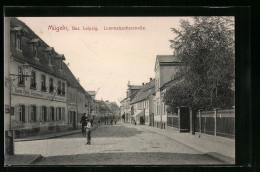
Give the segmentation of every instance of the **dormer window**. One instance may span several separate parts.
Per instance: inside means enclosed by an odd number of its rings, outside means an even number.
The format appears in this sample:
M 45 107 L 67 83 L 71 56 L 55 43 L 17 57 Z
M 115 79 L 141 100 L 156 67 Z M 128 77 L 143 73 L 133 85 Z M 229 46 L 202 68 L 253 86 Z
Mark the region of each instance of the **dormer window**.
M 37 49 L 36 44 L 33 44 L 33 57 L 38 58 L 37 55 Z
M 15 35 L 15 45 L 16 49 L 21 50 L 22 50 L 21 45 L 21 35 L 16 32 Z
M 50 53 L 48 55 L 49 65 L 52 66 L 53 65 L 52 61 L 52 57 Z
M 20 86 L 24 86 L 25 85 L 24 78 L 23 68 L 22 67 L 18 67 L 18 85 Z
M 63 70 L 63 62 L 61 60 L 60 65 L 60 70 Z

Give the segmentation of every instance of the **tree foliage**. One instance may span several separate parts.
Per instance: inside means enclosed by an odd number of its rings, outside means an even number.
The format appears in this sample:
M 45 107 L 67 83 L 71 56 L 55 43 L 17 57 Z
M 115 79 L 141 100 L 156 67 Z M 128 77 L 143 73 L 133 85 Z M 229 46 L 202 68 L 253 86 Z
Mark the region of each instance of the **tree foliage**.
M 192 23 L 187 20 L 180 20 L 180 29 L 172 28 L 172 30 L 175 35 L 174 39 L 170 40 L 171 46 L 174 50 L 174 54 L 179 61 L 181 61 L 181 65 L 178 74 L 182 76 L 183 82 L 175 85 L 167 91 L 165 99 L 166 103 L 172 107 L 187 106 L 197 109 L 228 108 L 234 104 L 234 91 L 231 89 L 234 83 L 235 62 L 234 47 L 234 20 L 230 17 L 194 17 Z

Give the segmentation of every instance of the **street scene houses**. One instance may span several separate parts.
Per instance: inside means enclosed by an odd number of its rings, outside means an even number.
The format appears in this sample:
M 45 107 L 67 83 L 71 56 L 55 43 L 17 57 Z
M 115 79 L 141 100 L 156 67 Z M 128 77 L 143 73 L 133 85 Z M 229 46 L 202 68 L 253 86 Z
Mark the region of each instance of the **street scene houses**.
M 123 87 L 119 77 L 123 78 L 127 85 L 123 90 L 124 95 L 123 99 L 116 97 L 120 104 L 119 107 L 116 101 L 102 100 L 98 100 L 97 95 L 106 92 L 99 92 L 100 87 L 87 90 L 82 86 L 94 84 L 90 82 L 86 83 L 75 76 L 66 60 L 70 56 L 65 53 L 57 51 L 55 47 L 50 46 L 24 23 L 16 18 L 10 18 L 6 23 L 7 36 L 5 50 L 5 92 L 5 151 L 9 157 L 7 159 L 10 164 L 19 164 L 22 158 L 16 157 L 29 155 L 36 158 L 28 163 L 36 165 L 142 165 L 219 164 L 235 164 L 235 107 L 232 98 L 234 94 L 234 84 L 232 70 L 222 74 L 220 69 L 213 71 L 218 65 L 214 64 L 212 71 L 206 69 L 202 71 L 196 67 L 209 68 L 202 66 L 221 61 L 214 57 L 212 61 L 200 60 L 201 54 L 186 60 L 186 56 L 199 51 L 191 49 L 186 55 L 186 49 L 198 46 L 189 40 L 185 48 L 176 45 L 180 36 L 171 41 L 171 48 L 175 50 L 173 54 L 163 55 L 153 53 L 154 59 L 150 64 L 152 71 L 143 70 L 148 78 L 137 84 L 129 78 L 140 75 L 133 70 L 129 72 L 120 71 L 112 72 L 103 72 L 103 68 L 110 69 L 117 59 L 102 66 L 99 54 L 93 50 L 91 45 L 100 46 L 100 42 L 81 40 L 83 45 L 95 55 L 87 60 L 91 63 L 88 70 L 96 72 L 83 79 L 88 81 L 89 77 L 96 79 L 96 75 L 104 75 L 104 81 L 108 88 L 104 88 L 112 98 L 115 94 L 113 89 Z M 85 116 L 93 122 L 88 129 L 82 122 Z M 96 57 L 100 67 L 91 67 Z M 124 69 L 128 67 L 125 62 L 121 62 Z M 197 61 L 193 67 L 191 60 Z M 139 62 L 143 65 L 143 61 L 137 58 Z M 224 81 L 225 76 L 230 80 Z M 129 60 L 133 64 L 134 58 Z M 178 41 L 184 44 L 185 40 Z M 202 51 L 206 52 L 203 45 Z M 232 60 L 228 59 L 231 65 Z M 94 156 L 88 159 L 89 155 Z

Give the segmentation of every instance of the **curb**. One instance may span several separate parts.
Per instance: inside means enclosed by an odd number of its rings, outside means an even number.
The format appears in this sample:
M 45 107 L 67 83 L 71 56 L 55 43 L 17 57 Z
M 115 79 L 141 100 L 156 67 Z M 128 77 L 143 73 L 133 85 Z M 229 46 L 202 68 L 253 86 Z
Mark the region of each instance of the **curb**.
M 28 164 L 32 164 L 36 162 L 41 160 L 43 157 L 41 154 L 40 155 L 35 158 L 35 159 L 28 163 Z
M 59 135 L 50 136 L 45 138 L 38 138 L 32 139 L 34 138 L 28 139 L 24 138 L 26 139 L 19 139 L 13 141 L 15 142 L 20 142 L 29 141 L 38 140 L 42 140 L 56 138 L 68 135 L 76 134 L 77 133 L 81 133 L 81 130 L 75 130 L 75 132 L 61 134 Z M 94 127 L 89 131 L 91 131 L 95 129 L 101 125 L 101 124 Z

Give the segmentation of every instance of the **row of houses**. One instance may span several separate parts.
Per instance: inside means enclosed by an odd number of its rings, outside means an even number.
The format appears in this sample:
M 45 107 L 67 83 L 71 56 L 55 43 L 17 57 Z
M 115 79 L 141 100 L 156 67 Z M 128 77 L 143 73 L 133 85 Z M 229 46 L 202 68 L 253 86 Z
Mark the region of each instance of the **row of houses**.
M 78 128 L 80 119 L 84 112 L 92 117 L 96 115 L 95 100 L 92 93 L 90 95 L 81 85 L 64 61 L 66 60 L 65 56 L 55 51 L 54 47 L 51 47 L 47 44 L 24 23 L 16 18 L 11 18 L 9 23 L 10 27 L 10 32 L 8 33 L 9 49 L 8 61 L 5 62 L 9 69 L 9 76 L 6 77 L 6 82 L 10 89 L 9 102 L 5 102 L 6 107 L 10 105 L 10 129 L 15 131 L 16 137 L 22 137 L 26 135 L 55 132 Z
M 177 73 L 181 64 L 174 55 L 157 55 L 154 70 L 154 78 L 150 78 L 148 82 L 141 85 L 132 85 L 128 81 L 126 96 L 120 103 L 120 113 L 122 121 L 126 123 L 147 125 L 163 129 L 170 128 L 177 129 L 181 132 L 192 132 L 190 133 L 198 132 L 217 136 L 221 136 L 231 138 L 235 138 L 235 109 L 217 109 L 210 111 L 205 111 L 201 110 L 197 112 L 192 111 L 189 107 L 178 107 L 173 111 L 165 105 L 164 97 L 168 89 L 184 80 Z
M 126 98 L 120 102 L 120 111 L 124 122 L 131 123 L 143 124 L 160 128 L 165 129 L 167 125 L 167 114 L 166 110 L 167 108 L 163 101 L 163 98 L 166 91 L 170 84 L 174 82 L 176 78 L 174 78 L 180 64 L 173 55 L 157 55 L 154 70 L 155 74 L 155 78 L 150 78 L 148 82 L 141 85 L 132 85 L 128 81 L 128 87 L 127 91 Z

